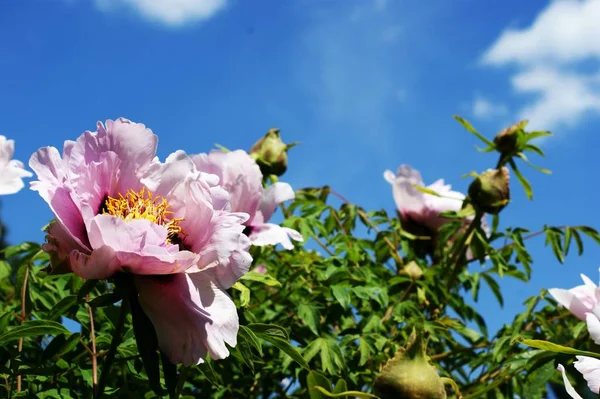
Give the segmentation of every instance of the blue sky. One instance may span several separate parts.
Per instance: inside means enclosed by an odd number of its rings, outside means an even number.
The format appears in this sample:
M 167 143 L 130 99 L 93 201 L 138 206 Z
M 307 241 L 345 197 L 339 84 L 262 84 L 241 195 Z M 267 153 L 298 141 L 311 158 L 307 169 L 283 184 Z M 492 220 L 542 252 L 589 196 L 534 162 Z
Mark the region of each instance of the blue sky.
M 469 184 L 461 175 L 495 166 L 494 157 L 474 151 L 476 140 L 451 118 L 460 113 L 489 136 L 522 117 L 532 118 L 532 126 L 552 130 L 556 136 L 542 143 L 548 158 L 532 160 L 554 171 L 550 177 L 525 168 L 534 186 L 534 201 L 527 201 L 519 186 L 513 185 L 513 202 L 503 213 L 503 226 L 517 225 L 537 230 L 544 224 L 587 224 L 599 227 L 597 208 L 600 137 L 596 130 L 600 120 L 599 27 L 589 21 L 600 19 L 598 0 L 528 1 L 429 0 L 426 7 L 416 0 L 307 0 L 287 1 L 183 0 L 164 2 L 153 0 L 4 0 L 0 5 L 0 133 L 16 140 L 16 157 L 26 162 L 33 151 L 46 144 L 61 147 L 63 141 L 95 128 L 95 121 L 122 116 L 147 125 L 159 136 L 159 157 L 183 147 L 189 153 L 209 151 L 214 143 L 245 150 L 271 126 L 279 127 L 286 142 L 301 141 L 290 153 L 290 169 L 283 179 L 296 188 L 328 184 L 351 200 L 369 209 L 395 210 L 390 187 L 381 174 L 405 162 L 420 170 L 428 183 L 441 177 L 463 192 Z M 580 283 L 579 272 L 599 279 L 600 251 L 589 242 L 584 257 L 569 256 L 566 265 L 559 265 L 539 238 L 530 242 L 535 261 L 532 283 L 502 282 L 507 306 L 501 312 L 489 293 L 484 291 L 480 307 L 490 314 L 490 325 L 494 330 L 522 309 L 521 301 L 547 287 L 570 287 Z M 1 216 L 10 229 L 9 241 L 44 240 L 40 229 L 52 216 L 38 194 L 27 190 L 2 198 Z

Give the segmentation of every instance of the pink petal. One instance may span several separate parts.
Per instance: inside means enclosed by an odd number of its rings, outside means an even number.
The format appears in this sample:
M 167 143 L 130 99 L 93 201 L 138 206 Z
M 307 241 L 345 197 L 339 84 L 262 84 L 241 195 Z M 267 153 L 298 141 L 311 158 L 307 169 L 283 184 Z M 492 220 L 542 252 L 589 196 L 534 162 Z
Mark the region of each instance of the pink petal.
M 581 320 L 585 320 L 586 316 L 584 315 L 588 312 L 592 310 L 584 306 L 583 304 L 574 294 L 567 290 L 554 288 L 548 290 L 558 303 L 566 308 L 575 316 Z
M 271 217 L 275 211 L 277 206 L 281 203 L 295 198 L 295 194 L 292 188 L 288 183 L 277 182 L 269 186 L 264 192 L 260 204 L 259 212 L 253 220 L 251 224 L 258 224 L 267 222 Z
M 405 218 L 408 215 L 416 217 L 415 221 L 419 222 L 422 219 L 421 214 L 425 209 L 425 195 L 416 189 L 413 185 L 423 185 L 423 182 L 420 173 L 406 165 L 401 165 L 398 169 L 394 179 L 391 183 L 393 187 L 393 196 L 398 209 Z M 388 172 L 387 178 L 391 178 L 391 176 Z
M 69 259 L 69 263 L 73 272 L 80 277 L 87 279 L 104 279 L 109 277 L 119 271 L 123 271 L 121 264 L 115 255 L 115 251 L 111 248 L 106 245 L 96 249 L 89 255 L 74 249 L 70 254 Z
M 301 234 L 293 229 L 287 228 L 275 224 L 265 223 L 267 224 L 253 225 L 250 235 L 250 239 L 253 245 L 261 246 L 281 244 L 285 249 L 290 250 L 294 248 L 294 246 L 290 239 L 290 237 L 296 241 L 303 242 L 303 238 Z
M 226 293 L 219 288 L 211 274 L 204 272 L 192 274 L 177 274 L 163 277 L 149 276 L 136 276 L 135 281 L 141 306 L 152 322 L 156 331 L 160 348 L 172 363 L 182 363 L 187 366 L 202 363 L 208 353 L 214 359 L 222 359 L 230 355 L 225 343 L 231 346 L 237 345 L 237 334 L 239 327 L 237 311 L 233 302 Z
M 570 383 L 566 375 L 564 367 L 560 364 L 559 364 L 557 368 L 561 373 L 562 374 L 563 382 L 564 383 L 566 392 L 574 399 L 583 399 L 575 390 Z
M 208 235 L 201 241 L 196 241 L 192 243 L 192 250 L 200 255 L 199 268 L 206 267 L 218 264 L 223 265 L 227 265 L 234 251 L 239 250 L 241 236 L 245 227 L 243 224 L 247 218 L 247 214 L 239 213 L 218 212 L 211 217 L 210 224 L 204 226 Z M 186 244 L 191 241 L 185 240 Z
M 39 181 L 35 181 L 31 183 L 31 189 L 39 192 L 40 196 L 49 204 L 54 214 L 77 243 L 83 247 L 89 248 L 89 243 L 85 226 L 78 204 L 74 202 L 72 194 L 72 189 L 65 166 L 56 148 L 52 147 L 46 147 L 40 149 L 32 155 L 29 162 L 30 166 L 37 174 Z
M 586 316 L 586 320 L 587 328 L 591 338 L 596 344 L 600 344 L 600 321 L 597 316 L 591 313 L 587 313 Z
M 238 281 L 240 277 L 247 273 L 252 262 L 252 258 L 249 253 L 250 241 L 244 234 L 238 236 L 239 241 L 238 248 L 232 252 L 227 262 L 220 263 L 210 269 L 210 271 L 214 276 L 221 287 L 225 289 L 229 288 Z M 193 270 L 195 268 L 191 268 L 187 271 Z
M 49 225 L 46 237 L 46 243 L 41 247 L 44 251 L 50 254 L 52 271 L 53 274 L 59 274 L 68 273 L 72 271 L 70 263 L 70 253 L 74 250 L 85 253 L 89 250 L 82 247 L 78 244 L 59 221 L 54 221 Z
M 578 360 L 574 363 L 574 367 L 582 374 L 584 378 L 587 382 L 589 389 L 596 394 L 600 393 L 600 359 L 584 356 L 576 356 Z
M 239 150 L 227 152 L 218 150 L 214 150 L 207 154 L 201 154 L 193 156 L 192 159 L 200 171 L 216 175 L 219 177 L 219 183 L 230 195 L 231 212 L 245 212 L 252 216 L 255 214 L 258 209 L 263 191 L 262 182 L 262 176 L 260 169 L 256 163 L 245 151 Z
M 71 171 L 77 173 L 81 167 L 93 162 L 99 162 L 101 153 L 114 152 L 123 163 L 118 181 L 119 185 L 118 191 L 124 193 L 131 188 L 135 189 L 139 182 L 138 176 L 152 163 L 156 153 L 158 138 L 145 125 L 132 122 L 124 118 L 120 118 L 115 121 L 107 120 L 105 125 L 98 122 L 96 132 L 86 132 L 80 136 L 67 152 L 68 156 L 65 160 L 69 166 Z
M 383 175 L 385 180 L 389 183 L 393 185 L 396 177 L 394 173 L 390 170 L 386 170 Z
M 196 264 L 198 260 L 197 255 L 189 251 L 180 251 L 178 245 L 167 244 L 167 230 L 163 227 L 144 219 L 137 219 L 128 221 L 109 215 L 97 215 L 92 221 L 90 229 L 90 241 L 93 248 L 110 247 L 118 260 L 119 267 L 126 271 L 136 274 L 168 274 L 182 272 Z
M 81 212 L 88 231 L 93 219 L 99 213 L 107 197 L 119 198 L 119 194 L 123 195 L 127 192 L 120 192 L 118 178 L 122 174 L 121 167 L 122 163 L 115 152 L 107 152 L 100 155 L 98 162 L 94 161 L 89 164 L 73 179 L 73 183 L 79 196 Z M 138 181 L 132 188 L 136 191 L 141 187 Z

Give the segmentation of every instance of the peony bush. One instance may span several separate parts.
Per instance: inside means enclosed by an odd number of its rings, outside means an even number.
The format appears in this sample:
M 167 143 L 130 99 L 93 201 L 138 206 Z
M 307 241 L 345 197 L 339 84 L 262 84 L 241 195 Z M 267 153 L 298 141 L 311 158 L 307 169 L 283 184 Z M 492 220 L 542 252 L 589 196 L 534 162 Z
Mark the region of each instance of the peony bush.
M 465 194 L 455 191 L 442 178 L 426 186 L 419 171 L 404 164 L 382 176 L 391 185 L 390 203 L 396 203 L 396 215 L 351 203 L 331 186 L 295 188 L 280 180 L 288 168 L 299 167 L 287 153 L 297 143 L 285 144 L 278 129 L 270 129 L 249 151 L 206 148 L 206 153 L 188 154 L 184 147 L 161 161 L 156 155 L 159 137 L 143 124 L 121 118 L 96 124 L 96 130 L 68 137 L 62 149 L 42 147 L 29 158 L 34 175 L 13 157 L 14 142 L 0 135 L 0 195 L 38 195 L 54 214 L 53 221 L 39 221 L 46 234 L 45 243 L 0 244 L 0 393 L 3 398 L 587 398 L 600 392 L 600 287 L 583 274 L 584 285 L 573 288 L 551 288 L 527 299 L 512 323 L 488 332 L 486 315 L 464 300 L 469 295 L 477 303 L 481 286 L 486 284 L 502 306 L 501 279 L 514 278 L 526 283 L 536 271 L 527 248 L 528 239 L 544 234 L 547 246 L 562 263 L 575 248 L 580 255 L 586 245 L 600 243 L 600 234 L 591 226 L 541 226 L 540 232 L 502 225 L 502 212 L 511 202 L 511 192 L 521 187 L 531 200 L 534 191 L 525 175 L 547 170 L 529 163 L 530 153 L 544 156 L 535 141 L 549 132 L 526 131 L 526 120 L 500 131 L 492 140 L 480 133 L 463 118 L 455 119 L 486 146 L 493 168 L 468 175 L 473 180 Z

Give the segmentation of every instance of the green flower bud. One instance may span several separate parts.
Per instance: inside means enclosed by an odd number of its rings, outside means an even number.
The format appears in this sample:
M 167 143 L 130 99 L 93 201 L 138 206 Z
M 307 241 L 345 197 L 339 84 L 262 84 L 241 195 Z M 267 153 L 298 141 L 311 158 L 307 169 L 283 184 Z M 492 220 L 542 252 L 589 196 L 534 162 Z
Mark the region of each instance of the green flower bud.
M 410 261 L 409 263 L 404 266 L 400 272 L 401 274 L 408 275 L 412 280 L 416 280 L 423 276 L 424 272 L 423 271 L 415 261 Z
M 446 393 L 443 382 L 433 366 L 429 363 L 425 351 L 425 345 L 421 336 L 414 331 L 409 338 L 407 347 L 399 350 L 392 359 L 387 362 L 374 384 L 374 394 L 383 399 L 446 399 Z
M 499 151 L 503 154 L 510 154 L 515 153 L 519 151 L 519 137 L 524 134 L 523 129 L 529 121 L 523 120 L 508 127 L 499 132 L 494 139 L 494 143 Z
M 503 167 L 500 169 L 490 169 L 484 172 L 480 175 L 475 176 L 475 179 L 469 187 L 468 193 L 472 203 L 476 209 L 489 214 L 498 214 L 510 201 L 510 187 L 509 183 L 510 177 L 508 168 Z
M 287 169 L 288 162 L 287 151 L 290 148 L 296 145 L 298 143 L 286 144 L 282 142 L 280 135 L 280 129 L 272 128 L 265 134 L 266 135 L 255 143 L 250 150 L 249 155 L 256 161 L 259 166 L 263 176 L 280 176 L 284 174 Z

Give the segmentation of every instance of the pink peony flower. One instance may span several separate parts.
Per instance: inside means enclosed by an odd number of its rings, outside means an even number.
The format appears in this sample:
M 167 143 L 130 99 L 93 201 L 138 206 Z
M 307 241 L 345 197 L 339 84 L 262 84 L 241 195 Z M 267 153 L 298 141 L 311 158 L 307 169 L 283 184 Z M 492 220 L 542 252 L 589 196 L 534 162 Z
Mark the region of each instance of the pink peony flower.
M 402 218 L 409 220 L 419 225 L 427 227 L 430 231 L 434 232 L 448 220 L 439 216 L 439 213 L 447 211 L 460 211 L 465 195 L 459 192 L 452 191 L 450 185 L 446 185 L 443 179 L 438 180 L 425 188 L 435 191 L 442 197 L 424 193 L 416 189 L 413 185 L 424 186 L 422 178 L 419 172 L 406 165 L 401 165 L 395 174 L 389 170 L 384 171 L 384 178 L 393 186 L 393 196 Z
M 246 152 L 239 150 L 228 152 L 214 150 L 207 154 L 191 156 L 199 170 L 219 176 L 220 183 L 225 190 L 230 193 L 231 210 L 235 212 L 243 212 L 249 214 L 249 219 L 245 222 L 246 230 L 253 245 L 261 246 L 281 244 L 286 250 L 294 247 L 290 238 L 296 241 L 303 241 L 301 234 L 294 230 L 271 223 L 267 223 L 280 203 L 294 198 L 294 192 L 289 184 L 280 182 L 275 183 L 264 190 L 262 183 L 262 175 L 258 165 Z
M 9 140 L 4 136 L 0 135 L 0 195 L 13 194 L 21 190 L 24 186 L 22 179 L 27 177 L 31 177 L 32 173 L 26 170 L 22 162 L 12 159 L 14 152 L 14 140 Z
M 161 164 L 155 156 L 158 138 L 143 125 L 122 118 L 115 121 L 108 120 L 105 125 L 98 123 L 96 132 L 85 132 L 75 141 L 65 141 L 62 157 L 54 147 L 43 147 L 31 156 L 30 165 L 39 178 L 30 184 L 50 206 L 56 218 L 49 228 L 45 250 L 51 254 L 51 263 L 57 272 L 71 271 L 86 279 L 104 279 L 118 272 L 132 273 L 142 307 L 154 325 L 160 347 L 172 363 L 199 364 L 208 353 L 217 360 L 229 355 L 225 343 L 235 347 L 238 328 L 238 316 L 233 302 L 224 291 L 248 270 L 252 260 L 247 251 L 251 243 L 242 231 L 249 215 L 229 211 L 229 195 L 218 183 L 218 177 L 198 171 L 192 159 L 180 151 L 171 155 Z
M 581 285 L 568 290 L 557 288 L 552 288 L 548 290 L 549 292 L 559 304 L 566 308 L 575 316 L 581 320 L 586 320 L 586 313 L 593 313 L 594 309 L 598 304 L 600 300 L 600 288 L 586 276 L 581 273 L 581 277 L 585 285 Z
M 600 393 L 600 359 L 584 356 L 576 356 L 577 360 L 574 364 L 574 366 L 582 375 L 586 381 L 589 389 L 596 394 Z M 559 364 L 557 368 L 562 374 L 566 391 L 573 399 L 582 399 L 582 397 L 577 393 L 568 380 L 563 366 Z

